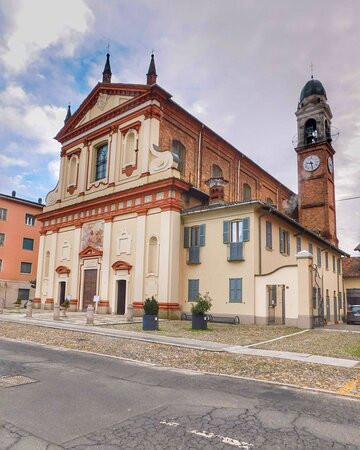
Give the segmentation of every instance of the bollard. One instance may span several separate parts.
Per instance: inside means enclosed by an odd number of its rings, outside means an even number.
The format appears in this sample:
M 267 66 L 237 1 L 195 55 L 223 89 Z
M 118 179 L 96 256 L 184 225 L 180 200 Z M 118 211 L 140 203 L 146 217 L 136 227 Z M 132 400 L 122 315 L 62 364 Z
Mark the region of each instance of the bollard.
M 86 324 L 91 325 L 95 324 L 94 323 L 94 308 L 92 304 L 89 304 L 87 308 Z
M 131 304 L 129 304 L 127 308 L 127 312 L 126 316 L 127 322 L 133 322 L 133 305 Z
M 2 298 L 0 300 L 0 314 L 3 314 L 5 304 L 5 300 L 6 299 Z
M 26 309 L 26 317 L 31 318 L 32 318 L 32 302 L 30 301 L 28 301 Z
M 59 321 L 60 319 L 60 305 L 58 304 L 54 304 L 54 311 L 53 320 L 55 321 Z

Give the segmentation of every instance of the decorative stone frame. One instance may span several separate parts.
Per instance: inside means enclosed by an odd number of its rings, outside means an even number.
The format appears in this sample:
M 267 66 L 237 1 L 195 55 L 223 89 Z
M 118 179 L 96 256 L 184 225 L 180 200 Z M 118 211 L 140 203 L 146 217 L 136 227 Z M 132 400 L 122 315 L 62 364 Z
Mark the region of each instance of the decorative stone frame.
M 125 176 L 130 177 L 137 168 L 138 167 L 139 139 L 139 131 L 141 124 L 139 121 L 124 128 L 120 129 L 122 136 L 122 140 L 121 149 L 122 147 L 121 156 L 122 154 L 121 161 L 121 173 L 127 175 Z M 132 133 L 134 136 L 135 145 L 133 159 L 125 163 L 127 154 L 126 155 L 127 140 Z

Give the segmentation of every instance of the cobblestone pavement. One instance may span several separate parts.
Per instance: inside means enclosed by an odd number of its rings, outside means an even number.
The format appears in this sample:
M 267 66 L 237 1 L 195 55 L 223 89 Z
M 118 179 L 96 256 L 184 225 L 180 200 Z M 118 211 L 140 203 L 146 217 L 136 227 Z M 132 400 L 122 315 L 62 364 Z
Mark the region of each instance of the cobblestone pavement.
M 3 373 L 20 372 L 38 382 L 0 390 L 0 450 L 121 449 L 234 449 L 359 449 L 360 401 L 347 400 L 323 394 L 317 394 L 249 381 L 165 369 L 110 359 L 100 356 L 51 349 L 30 344 L 0 341 L 0 365 Z

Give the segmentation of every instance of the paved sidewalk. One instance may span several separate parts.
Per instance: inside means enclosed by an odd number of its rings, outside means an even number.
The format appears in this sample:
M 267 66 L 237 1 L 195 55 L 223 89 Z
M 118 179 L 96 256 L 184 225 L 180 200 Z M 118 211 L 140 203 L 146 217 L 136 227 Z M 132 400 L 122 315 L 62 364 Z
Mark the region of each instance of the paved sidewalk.
M 300 353 L 259 349 L 253 347 L 237 346 L 233 346 L 220 343 L 175 337 L 112 329 L 101 328 L 96 326 L 82 325 L 60 321 L 41 320 L 9 315 L 0 315 L 0 321 L 27 324 L 43 327 L 95 334 L 105 336 L 121 338 L 182 347 L 201 350 L 224 352 L 247 355 L 259 356 L 273 358 L 277 358 L 289 360 L 348 368 L 360 368 L 360 362 L 356 360 L 329 357 Z

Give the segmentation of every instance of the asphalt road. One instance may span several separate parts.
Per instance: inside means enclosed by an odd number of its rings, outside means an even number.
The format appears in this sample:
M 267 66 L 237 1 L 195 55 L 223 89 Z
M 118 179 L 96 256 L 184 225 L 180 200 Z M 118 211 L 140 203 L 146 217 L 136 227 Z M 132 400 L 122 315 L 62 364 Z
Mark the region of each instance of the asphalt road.
M 53 349 L 33 344 L 0 340 L 0 376 L 21 375 L 29 378 L 35 382 L 14 387 L 0 387 L 0 449 L 20 450 L 45 449 L 167 449 L 239 448 L 248 449 L 360 449 L 360 402 L 329 395 L 285 388 L 263 383 L 161 368 L 77 352 Z

